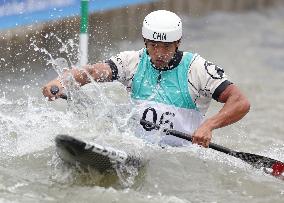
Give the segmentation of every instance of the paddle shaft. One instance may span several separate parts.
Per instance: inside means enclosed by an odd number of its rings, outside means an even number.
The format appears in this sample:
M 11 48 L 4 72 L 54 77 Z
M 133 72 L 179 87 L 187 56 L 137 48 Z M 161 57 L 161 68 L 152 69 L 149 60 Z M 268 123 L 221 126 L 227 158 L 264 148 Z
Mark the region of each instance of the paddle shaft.
M 191 142 L 192 142 L 192 136 L 188 134 L 174 130 L 170 129 L 163 129 L 163 131 L 176 137 L 187 140 Z M 231 155 L 234 154 L 235 151 L 232 150 L 222 146 L 218 145 L 214 143 L 210 143 L 209 146 L 209 148 L 216 150 L 223 153 Z M 148 121 L 141 119 L 140 122 L 140 124 L 144 126 L 145 125 L 155 127 L 153 128 L 158 129 L 162 128 L 158 125 Z
M 57 86 L 51 86 L 50 91 L 53 95 L 56 95 L 59 91 L 59 87 Z M 66 94 L 62 94 L 61 96 L 60 94 L 60 98 L 67 100 L 67 95 Z

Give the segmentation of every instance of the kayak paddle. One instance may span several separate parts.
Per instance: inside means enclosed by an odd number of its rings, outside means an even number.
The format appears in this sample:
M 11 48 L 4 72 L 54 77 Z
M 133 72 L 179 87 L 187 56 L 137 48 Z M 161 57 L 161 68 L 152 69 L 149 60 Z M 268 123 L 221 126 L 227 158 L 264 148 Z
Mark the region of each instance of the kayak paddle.
M 240 159 L 253 166 L 257 168 L 259 168 L 263 167 L 265 172 L 273 176 L 281 179 L 284 180 L 284 176 L 280 175 L 284 172 L 284 163 L 280 161 L 263 156 L 258 155 L 249 153 L 235 151 L 219 145 L 213 143 L 209 143 L 209 148 L 216 150 L 235 157 Z M 168 134 L 172 135 L 179 138 L 187 140 L 191 142 L 192 142 L 192 136 L 188 134 L 184 133 L 175 130 L 163 128 L 161 129 Z M 159 130 L 161 127 L 158 125 L 148 121 L 141 119 L 139 123 L 143 126 L 147 126 L 147 128 L 150 128 Z M 273 169 L 272 170 L 272 172 L 268 172 L 267 168 Z

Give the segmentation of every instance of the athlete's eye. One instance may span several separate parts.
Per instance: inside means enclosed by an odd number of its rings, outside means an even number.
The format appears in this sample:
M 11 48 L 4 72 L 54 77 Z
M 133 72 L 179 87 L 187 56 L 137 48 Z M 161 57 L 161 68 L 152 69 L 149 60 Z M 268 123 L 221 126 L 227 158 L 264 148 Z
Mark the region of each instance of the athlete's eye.
M 150 46 L 154 47 L 153 48 L 157 47 L 157 44 L 155 43 L 150 43 Z

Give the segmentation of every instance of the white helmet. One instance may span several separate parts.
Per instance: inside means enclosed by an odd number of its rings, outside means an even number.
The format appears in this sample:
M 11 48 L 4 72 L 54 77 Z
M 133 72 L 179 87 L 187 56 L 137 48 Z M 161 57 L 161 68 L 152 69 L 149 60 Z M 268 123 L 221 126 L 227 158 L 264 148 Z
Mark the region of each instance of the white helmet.
M 152 12 L 146 16 L 143 22 L 142 32 L 142 36 L 146 39 L 153 40 L 153 41 L 172 42 L 180 40 L 182 36 L 182 23 L 180 18 L 174 13 L 169 11 L 163 10 L 158 10 L 153 12 Z

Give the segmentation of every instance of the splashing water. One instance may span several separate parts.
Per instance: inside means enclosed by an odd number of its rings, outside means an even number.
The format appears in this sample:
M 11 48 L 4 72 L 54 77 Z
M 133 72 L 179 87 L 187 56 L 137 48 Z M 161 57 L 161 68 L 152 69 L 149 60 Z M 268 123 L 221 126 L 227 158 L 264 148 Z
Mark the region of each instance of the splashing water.
M 0 98 L 0 181 L 0 201 L 26 202 L 77 201 L 124 202 L 227 202 L 229 197 L 231 202 L 282 202 L 284 193 L 282 182 L 244 163 L 240 160 L 210 150 L 197 147 L 161 149 L 157 147 L 147 146 L 139 139 L 133 136 L 133 132 L 127 124 L 132 110 L 128 96 L 123 87 L 119 83 L 105 84 L 92 83 L 77 90 L 75 84 L 70 84 L 70 88 L 66 88 L 70 93 L 72 99 L 66 101 L 59 99 L 53 102 L 48 102 L 41 96 L 40 89 L 33 84 L 42 84 L 42 80 L 32 78 L 24 87 L 21 81 L 14 80 L 8 74 L 0 82 L 7 81 L 5 85 L 10 92 L 2 92 Z M 281 92 L 283 85 L 283 70 L 281 64 L 283 53 L 283 10 L 268 12 L 252 12 L 239 14 L 225 13 L 218 13 L 196 19 L 185 16 L 185 32 L 193 33 L 183 38 L 185 50 L 194 49 L 209 59 L 213 59 L 225 68 L 226 72 L 247 93 L 253 105 L 250 113 L 242 122 L 214 132 L 214 142 L 231 148 L 263 155 L 283 161 L 283 131 L 282 122 L 283 96 Z M 123 174 L 118 173 L 116 178 L 98 175 L 95 171 L 84 171 L 75 167 L 66 166 L 56 155 L 54 148 L 54 137 L 60 133 L 70 134 L 87 141 L 94 141 L 143 152 L 150 161 L 145 175 L 138 188 L 133 187 L 138 180 Z M 37 51 L 47 56 L 47 64 L 55 64 L 56 58 L 65 58 L 68 63 L 67 69 L 73 65 L 70 49 L 77 47 L 67 40 L 67 45 L 60 49 L 61 55 L 52 55 L 34 42 Z M 118 44 L 119 49 L 129 48 L 129 41 Z M 131 42 L 131 47 L 140 48 L 143 42 Z M 35 74 L 46 74 L 46 70 L 35 68 Z M 233 30 L 231 21 L 239 28 L 237 33 Z M 20 76 L 29 70 L 21 66 Z M 17 69 L 9 66 L 9 71 L 14 74 Z M 57 39 L 53 35 L 49 34 L 46 38 Z M 111 188 L 103 188 L 98 186 L 108 186 Z M 128 190 L 123 188 L 129 184 Z M 119 187 L 114 186 L 118 181 Z

